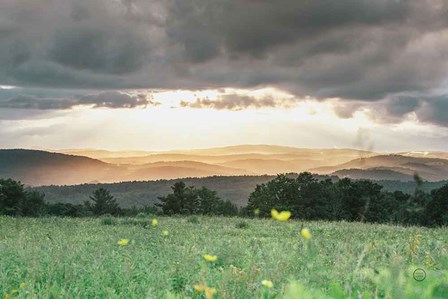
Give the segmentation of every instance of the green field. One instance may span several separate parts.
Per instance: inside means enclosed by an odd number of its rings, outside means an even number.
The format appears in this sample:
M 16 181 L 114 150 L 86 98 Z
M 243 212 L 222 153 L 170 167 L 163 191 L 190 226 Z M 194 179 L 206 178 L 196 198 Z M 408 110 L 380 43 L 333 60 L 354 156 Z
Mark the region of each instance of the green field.
M 158 217 L 158 227 L 149 225 L 152 218 L 114 219 L 112 225 L 103 219 L 40 218 L 36 219 L 0 217 L 0 298 L 206 298 L 205 292 L 198 292 L 193 286 L 202 285 L 216 289 L 215 298 L 448 298 L 448 230 L 444 228 L 435 229 L 339 222 L 303 222 L 299 221 L 277 222 L 271 220 L 211 217 Z M 426 270 L 426 278 L 422 281 L 414 280 L 413 273 L 417 267 Z M 305 240 L 299 233 L 302 227 L 308 227 L 313 236 Z M 203 259 L 206 254 L 218 256 L 214 263 Z M 263 280 L 273 281 L 272 289 L 261 284 Z M 129 243 L 124 247 L 117 244 L 120 239 L 128 239 Z M 162 235 L 164 230 L 169 232 L 168 236 Z

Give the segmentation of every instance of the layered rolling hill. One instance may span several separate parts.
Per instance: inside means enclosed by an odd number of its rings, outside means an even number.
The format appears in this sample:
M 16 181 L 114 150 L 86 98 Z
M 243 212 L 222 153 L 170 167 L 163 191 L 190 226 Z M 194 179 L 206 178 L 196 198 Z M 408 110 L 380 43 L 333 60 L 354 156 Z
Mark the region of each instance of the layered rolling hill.
M 100 179 L 106 181 L 112 179 L 118 169 L 114 165 L 86 157 L 52 153 L 44 151 L 17 149 L 0 150 L 0 178 L 12 178 L 23 182 L 29 185 L 73 184 L 96 181 Z
M 187 177 L 204 177 L 218 175 L 224 176 L 231 175 L 248 175 L 252 173 L 243 169 L 232 168 L 223 166 L 191 161 L 167 162 L 157 162 L 140 165 L 120 164 L 107 163 L 99 160 L 87 157 L 33 150 L 15 149 L 10 150 L 0 150 L 0 178 L 11 178 L 22 181 L 25 184 L 34 186 L 41 185 L 68 185 L 100 182 L 105 183 L 127 181 L 135 181 L 182 178 Z
M 297 173 L 308 170 L 313 173 L 358 179 L 391 180 L 410 181 L 416 172 L 423 180 L 436 181 L 448 179 L 448 154 L 443 152 L 410 152 L 388 155 L 366 151 L 347 149 L 309 149 L 263 145 L 245 145 L 238 146 L 206 149 L 159 152 L 134 151 L 70 150 L 55 152 L 18 149 L 0 150 L 0 178 L 14 178 L 30 185 L 68 185 L 97 182 L 102 183 L 109 183 L 125 181 L 143 181 L 150 180 L 216 176 L 273 175 L 280 173 Z
M 414 174 L 418 174 L 422 179 L 430 181 L 436 181 L 448 179 L 448 160 L 436 158 L 423 158 L 393 154 L 389 155 L 381 155 L 365 158 L 356 159 L 336 166 L 315 168 L 310 171 L 321 174 L 328 174 L 359 179 L 361 178 L 379 180 L 386 179 L 391 180 L 400 180 L 404 181 L 413 179 Z

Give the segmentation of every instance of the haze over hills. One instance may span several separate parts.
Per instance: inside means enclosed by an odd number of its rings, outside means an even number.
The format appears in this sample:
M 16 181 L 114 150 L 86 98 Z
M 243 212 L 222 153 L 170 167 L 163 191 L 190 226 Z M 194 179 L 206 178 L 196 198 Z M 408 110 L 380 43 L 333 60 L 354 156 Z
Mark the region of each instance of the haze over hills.
M 23 182 L 29 185 L 71 184 L 76 184 L 82 182 L 87 182 L 96 181 L 100 178 L 105 181 L 112 178 L 117 169 L 114 165 L 86 157 L 69 155 L 36 150 L 11 149 L 9 150 L 0 150 L 0 178 L 12 178 Z
M 353 178 L 386 179 L 406 180 L 411 179 L 415 173 L 426 180 L 433 181 L 442 180 L 448 178 L 448 160 L 435 158 L 421 158 L 391 154 L 392 155 L 381 155 L 365 158 L 359 158 L 340 165 L 329 167 L 322 167 L 311 169 L 311 171 L 321 174 L 332 174 L 341 176 L 345 176 Z
M 145 156 L 156 152 L 146 151 L 113 151 L 93 149 L 73 149 L 57 150 L 43 149 L 47 151 L 60 153 L 65 154 L 83 156 L 92 158 L 97 159 L 119 157 L 134 157 Z
M 252 173 L 243 169 L 230 168 L 222 166 L 189 161 L 175 162 L 160 162 L 141 165 L 117 165 L 108 163 L 87 157 L 48 152 L 35 150 L 12 149 L 10 150 L 0 150 L 0 178 L 11 178 L 22 181 L 25 184 L 34 186 L 41 185 L 69 185 L 94 182 L 113 182 L 143 180 L 172 179 L 182 177 L 204 177 L 216 175 L 247 175 Z
M 142 151 L 67 150 L 60 150 L 56 153 L 33 150 L 0 150 L 0 177 L 9 177 L 20 180 L 29 185 L 66 185 L 96 182 L 110 183 L 123 181 L 171 179 L 192 177 L 258 175 L 274 175 L 280 173 L 296 173 L 307 171 L 319 174 L 334 175 L 345 177 L 381 180 L 388 179 L 405 181 L 412 180 L 414 173 L 418 173 L 424 180 L 435 181 L 448 179 L 448 160 L 439 157 L 448 157 L 448 152 L 408 152 L 386 155 L 374 152 L 351 149 L 311 149 L 266 145 L 243 145 L 218 148 L 160 152 Z
M 378 154 L 373 152 L 353 149 L 312 149 L 267 145 L 241 145 L 237 146 L 233 146 L 205 149 L 177 150 L 162 152 L 137 152 L 139 155 L 128 155 L 133 152 L 120 151 L 70 150 L 59 150 L 56 152 L 70 154 L 75 153 L 104 161 L 105 162 L 117 164 L 142 164 L 163 161 L 193 161 L 214 164 L 225 164 L 234 161 L 244 162 L 242 160 L 261 160 L 265 161 L 272 160 L 293 161 L 296 168 L 305 169 L 312 167 L 335 165 L 343 163 L 359 157 L 370 157 Z M 273 173 L 278 173 L 278 170 L 274 170 Z
M 434 152 L 426 151 L 415 151 L 411 152 L 404 152 L 396 153 L 399 155 L 412 157 L 423 158 L 431 158 L 448 159 L 448 152 L 432 151 Z
M 388 168 L 384 168 L 378 167 L 379 168 L 359 169 L 341 169 L 331 173 L 334 175 L 340 177 L 347 177 L 353 179 L 359 179 L 382 180 L 394 180 L 407 182 L 408 181 L 412 181 L 414 176 L 412 175 L 403 173 L 399 171 L 393 170 Z

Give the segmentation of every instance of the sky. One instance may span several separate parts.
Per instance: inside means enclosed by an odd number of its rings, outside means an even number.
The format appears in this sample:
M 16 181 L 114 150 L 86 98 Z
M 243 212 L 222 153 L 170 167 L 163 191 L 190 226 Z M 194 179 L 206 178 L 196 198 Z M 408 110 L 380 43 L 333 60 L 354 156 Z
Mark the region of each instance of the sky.
M 313 148 L 355 148 L 380 151 L 448 150 L 448 2 L 444 0 L 302 0 L 55 0 L 0 0 L 0 148 L 35 148 L 56 149 L 91 148 L 117 150 L 161 150 L 199 148 L 244 144 L 271 144 Z

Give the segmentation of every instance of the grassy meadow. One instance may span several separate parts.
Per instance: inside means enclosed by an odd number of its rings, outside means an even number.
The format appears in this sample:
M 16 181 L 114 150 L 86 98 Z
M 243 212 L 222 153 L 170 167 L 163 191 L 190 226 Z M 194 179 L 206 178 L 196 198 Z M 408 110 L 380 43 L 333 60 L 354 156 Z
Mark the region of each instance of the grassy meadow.
M 445 227 L 436 229 L 339 222 L 308 222 L 296 221 L 278 222 L 273 220 L 214 217 L 158 217 L 158 226 L 151 226 L 152 217 L 131 219 L 97 218 L 72 219 L 68 218 L 20 218 L 0 217 L 0 298 L 417 298 L 448 298 L 448 231 Z M 418 267 L 426 270 L 426 278 L 422 281 L 414 280 L 413 273 Z M 308 240 L 299 234 L 303 227 L 308 227 L 312 235 Z M 203 255 L 217 256 L 216 261 L 207 261 Z

